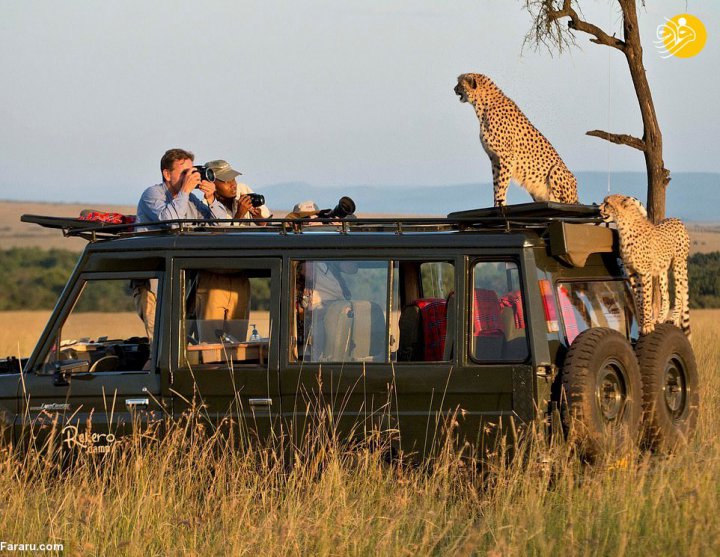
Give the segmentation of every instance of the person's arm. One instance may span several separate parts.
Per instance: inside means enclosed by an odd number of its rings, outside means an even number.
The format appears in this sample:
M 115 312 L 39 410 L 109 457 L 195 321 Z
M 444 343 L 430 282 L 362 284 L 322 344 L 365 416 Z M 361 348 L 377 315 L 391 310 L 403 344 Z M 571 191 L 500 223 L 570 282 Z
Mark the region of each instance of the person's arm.
M 151 187 L 144 192 L 140 200 L 138 213 L 142 213 L 149 217 L 153 221 L 174 220 L 186 218 L 190 201 L 189 200 L 189 194 L 181 191 L 173 198 L 169 202 L 166 188 L 159 188 Z

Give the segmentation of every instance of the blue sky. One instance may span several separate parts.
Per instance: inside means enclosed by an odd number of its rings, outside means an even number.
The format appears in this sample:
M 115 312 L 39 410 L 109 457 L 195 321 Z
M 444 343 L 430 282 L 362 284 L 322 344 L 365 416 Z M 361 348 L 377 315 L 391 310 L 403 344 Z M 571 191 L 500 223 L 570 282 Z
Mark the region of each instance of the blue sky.
M 493 78 L 555 146 L 572 170 L 644 170 L 641 153 L 583 135 L 593 128 L 641 135 L 640 116 L 622 53 L 592 44 L 579 35 L 580 48 L 561 56 L 520 48 L 531 21 L 520 0 L 393 0 L 280 2 L 276 0 L 181 2 L 160 1 L 78 2 L 30 1 L 4 3 L 0 27 L 0 199 L 78 200 L 134 203 L 144 188 L 159 181 L 159 158 L 167 148 L 178 146 L 193 150 L 200 161 L 224 157 L 244 172 L 246 181 L 257 188 L 280 182 L 301 181 L 321 186 L 361 184 L 432 185 L 490 181 L 490 167 L 478 139 L 478 124 L 470 107 L 459 103 L 452 90 L 458 74 L 475 70 Z M 653 0 L 640 14 L 647 70 L 664 134 L 666 165 L 673 171 L 720 171 L 716 134 L 720 123 L 719 76 L 720 1 Z M 652 45 L 656 26 L 665 18 L 687 11 L 703 19 L 708 31 L 708 45 L 697 58 L 662 60 Z M 614 0 L 581 0 L 585 16 L 610 32 L 621 31 Z

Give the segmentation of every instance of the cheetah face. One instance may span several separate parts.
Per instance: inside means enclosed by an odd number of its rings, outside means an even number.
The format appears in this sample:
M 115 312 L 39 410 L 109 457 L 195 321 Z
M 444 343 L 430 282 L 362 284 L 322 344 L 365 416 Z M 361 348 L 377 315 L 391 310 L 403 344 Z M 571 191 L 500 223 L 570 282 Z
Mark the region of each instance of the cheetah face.
M 460 102 L 469 102 L 475 104 L 479 103 L 483 105 L 483 100 L 490 94 L 498 89 L 486 75 L 471 73 L 467 74 L 463 74 L 458 77 L 458 82 L 454 89 L 459 98 Z
M 468 98 L 466 86 L 469 86 L 474 89 L 475 85 L 474 80 L 473 80 L 472 84 L 468 83 L 466 84 L 466 75 L 464 74 L 458 77 L 458 82 L 454 89 L 455 94 L 459 96 L 459 100 L 462 104 L 468 102 Z
M 599 207 L 600 212 L 603 222 L 612 222 L 615 220 L 614 213 L 611 209 L 610 205 L 606 199 Z
M 621 207 L 624 196 L 616 195 L 610 195 L 605 198 L 600 206 L 600 210 L 601 216 L 604 222 L 615 222 Z
M 617 221 L 618 217 L 639 215 L 644 218 L 647 216 L 647 212 L 640 201 L 633 197 L 618 194 L 614 194 L 606 197 L 600 207 L 600 212 L 602 217 L 605 222 L 612 222 Z

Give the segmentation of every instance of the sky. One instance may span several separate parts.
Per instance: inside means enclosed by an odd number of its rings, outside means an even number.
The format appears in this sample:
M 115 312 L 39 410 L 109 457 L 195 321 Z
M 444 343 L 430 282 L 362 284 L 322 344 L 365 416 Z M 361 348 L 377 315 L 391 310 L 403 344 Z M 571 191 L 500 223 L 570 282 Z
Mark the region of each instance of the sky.
M 0 199 L 135 203 L 145 187 L 160 181 L 159 160 L 166 148 L 181 147 L 195 152 L 198 163 L 222 157 L 244 173 L 244 180 L 258 190 L 275 183 L 302 182 L 318 186 L 367 185 L 442 185 L 491 181 L 490 165 L 478 139 L 478 122 L 470 106 L 459 102 L 453 91 L 459 73 L 476 72 L 489 75 L 549 139 L 573 171 L 644 171 L 641 152 L 584 135 L 590 128 L 642 135 L 641 119 L 624 58 L 619 51 L 592 44 L 585 35 L 578 35 L 579 48 L 560 55 L 522 45 L 532 21 L 521 0 L 256 0 L 187 2 L 161 0 L 112 2 L 23 0 L 2 3 L 0 30 Z M 720 3 L 715 0 L 652 0 L 639 12 L 645 63 L 665 141 L 665 163 L 673 171 L 720 172 L 717 132 L 720 124 Z M 704 51 L 692 59 L 662 59 L 653 46 L 656 27 L 667 18 L 686 11 L 697 16 L 707 25 L 708 41 Z M 611 33 L 621 34 L 621 22 L 615 0 L 580 0 L 585 17 Z

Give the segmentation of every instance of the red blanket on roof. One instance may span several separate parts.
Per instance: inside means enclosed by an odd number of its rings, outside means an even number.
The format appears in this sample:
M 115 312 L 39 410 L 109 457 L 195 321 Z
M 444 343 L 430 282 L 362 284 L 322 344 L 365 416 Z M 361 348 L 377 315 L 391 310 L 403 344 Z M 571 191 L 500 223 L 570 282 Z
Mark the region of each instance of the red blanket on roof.
M 79 218 L 79 220 L 83 220 L 95 222 L 101 222 L 109 224 L 130 224 L 136 222 L 136 217 L 133 215 L 125 215 L 113 212 L 89 211 L 84 211 Z

